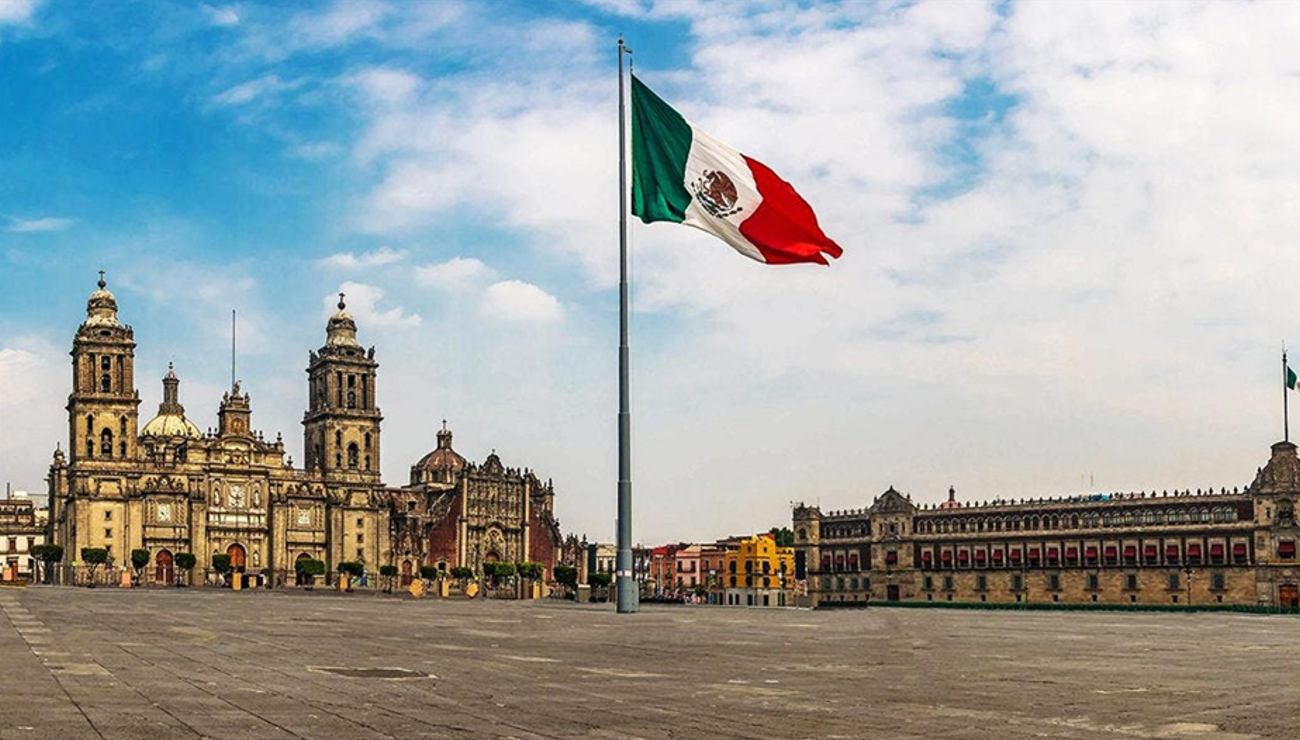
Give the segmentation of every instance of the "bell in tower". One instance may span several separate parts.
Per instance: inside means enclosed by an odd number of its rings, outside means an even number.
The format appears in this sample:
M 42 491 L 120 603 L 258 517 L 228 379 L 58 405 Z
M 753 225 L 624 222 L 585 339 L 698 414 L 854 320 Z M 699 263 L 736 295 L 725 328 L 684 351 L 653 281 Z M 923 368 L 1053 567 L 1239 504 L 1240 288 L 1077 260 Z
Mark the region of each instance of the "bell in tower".
M 307 469 L 320 471 L 328 476 L 344 477 L 353 476 L 366 482 L 378 482 L 380 467 L 380 426 L 382 416 L 375 402 L 376 363 L 373 348 L 365 351 L 357 341 L 357 326 L 352 316 L 347 312 L 344 294 L 340 293 L 337 311 L 329 318 L 325 345 L 311 354 L 307 370 L 309 377 L 309 407 L 304 417 L 304 446 Z

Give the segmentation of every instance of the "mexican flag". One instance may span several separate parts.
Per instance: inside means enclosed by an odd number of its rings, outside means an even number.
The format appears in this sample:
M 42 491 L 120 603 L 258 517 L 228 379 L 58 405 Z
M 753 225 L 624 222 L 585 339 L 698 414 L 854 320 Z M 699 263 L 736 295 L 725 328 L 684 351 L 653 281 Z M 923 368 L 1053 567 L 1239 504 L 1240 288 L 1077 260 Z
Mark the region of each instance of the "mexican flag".
M 1287 365 L 1285 366 L 1286 376 L 1286 388 L 1293 390 L 1297 390 L 1297 375 L 1295 371 Z
M 792 186 L 759 161 L 741 154 L 695 127 L 632 75 L 632 213 L 647 223 L 662 221 L 687 224 L 717 236 L 745 256 L 769 264 L 812 262 L 828 264 L 826 257 L 838 258 L 843 250 L 823 233 L 811 208 Z

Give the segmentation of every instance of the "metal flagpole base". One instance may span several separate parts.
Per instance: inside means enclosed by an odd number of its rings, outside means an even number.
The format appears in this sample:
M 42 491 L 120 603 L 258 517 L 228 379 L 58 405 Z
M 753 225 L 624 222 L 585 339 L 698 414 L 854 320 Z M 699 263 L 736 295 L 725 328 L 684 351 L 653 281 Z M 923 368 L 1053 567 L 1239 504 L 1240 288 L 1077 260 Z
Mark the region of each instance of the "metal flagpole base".
M 631 574 L 619 574 L 616 580 L 617 613 L 636 613 L 639 609 L 639 592 L 636 581 Z

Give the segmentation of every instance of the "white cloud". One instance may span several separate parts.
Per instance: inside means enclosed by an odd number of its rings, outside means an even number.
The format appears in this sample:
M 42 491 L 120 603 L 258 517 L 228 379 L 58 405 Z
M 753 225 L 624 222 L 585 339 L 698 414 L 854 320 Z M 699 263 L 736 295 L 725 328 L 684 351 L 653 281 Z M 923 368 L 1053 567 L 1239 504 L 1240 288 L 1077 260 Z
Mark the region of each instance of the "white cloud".
M 309 161 L 326 159 L 340 155 L 344 151 L 338 144 L 327 141 L 315 141 L 313 142 L 304 142 L 291 146 L 290 153 L 295 157 Z
M 239 106 L 276 96 L 280 93 L 301 86 L 302 82 L 298 80 L 290 81 L 284 81 L 274 74 L 269 74 L 245 82 L 227 89 L 212 98 L 212 102 L 221 106 Z
M 392 7 L 386 3 L 372 0 L 336 0 L 326 11 L 318 13 L 303 13 L 293 18 L 290 24 L 290 34 L 305 46 L 332 46 L 372 34 L 392 12 Z
M 421 317 L 417 314 L 408 313 L 400 306 L 384 309 L 378 307 L 386 292 L 377 286 L 353 282 L 343 282 L 337 292 L 345 293 L 347 309 L 353 316 L 357 322 L 365 327 L 385 327 L 408 328 L 420 325 Z M 324 315 L 328 316 L 337 311 L 338 295 L 330 295 L 323 298 Z
M 35 337 L 12 337 L 0 346 L 0 387 L 7 389 L 0 397 L 0 418 L 5 419 L 5 433 L 0 436 L 0 470 L 20 487 L 28 486 L 36 490 L 57 443 L 66 442 L 66 418 L 59 412 L 66 401 L 68 373 L 54 370 L 67 367 L 67 349 Z
M 44 217 L 30 220 L 12 219 L 11 224 L 7 227 L 7 231 L 18 233 L 49 232 L 55 232 L 65 230 L 75 223 L 75 219 L 56 217 Z
M 330 267 L 347 269 L 375 267 L 389 265 L 402 261 L 407 255 L 406 250 L 396 250 L 389 247 L 382 247 L 358 254 L 350 252 L 342 252 L 334 254 L 320 260 L 320 264 Z
M 548 323 L 560 319 L 562 314 L 560 303 L 555 297 L 533 284 L 518 280 L 507 280 L 492 284 L 484 292 L 482 300 L 482 310 L 487 316 L 509 321 L 540 323 Z
M 494 276 L 494 271 L 480 260 L 468 257 L 455 257 L 444 262 L 425 265 L 417 268 L 415 272 L 416 281 L 424 285 L 450 290 L 457 290 L 475 287 Z
M 422 82 L 418 76 L 402 70 L 382 67 L 371 67 L 354 74 L 350 78 L 352 83 L 363 91 L 371 99 L 377 102 L 391 105 L 410 99 Z
M 240 21 L 240 17 L 234 8 L 230 6 L 216 6 L 204 4 L 201 7 L 213 25 L 224 27 L 232 27 L 238 25 Z
M 39 4 L 38 0 L 0 0 L 0 25 L 25 23 L 31 19 Z

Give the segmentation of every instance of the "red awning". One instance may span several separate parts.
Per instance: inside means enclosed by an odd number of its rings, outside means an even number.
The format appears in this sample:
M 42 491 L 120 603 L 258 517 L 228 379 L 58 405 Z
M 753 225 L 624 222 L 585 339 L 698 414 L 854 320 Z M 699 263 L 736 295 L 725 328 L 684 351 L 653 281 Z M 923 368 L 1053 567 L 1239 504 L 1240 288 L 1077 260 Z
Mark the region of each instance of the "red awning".
M 1210 547 L 1210 552 L 1212 556 L 1219 557 L 1223 556 L 1224 552 L 1224 545 L 1221 543 L 1212 543 Z
M 1106 546 L 1104 552 L 1105 550 L 1105 557 L 1111 559 L 1117 557 L 1117 547 L 1113 546 Z
M 1014 549 L 1010 551 L 1010 560 L 1015 561 L 1019 561 L 1021 558 L 1021 551 L 1018 549 Z
M 1279 554 L 1285 556 L 1294 556 L 1296 552 L 1296 543 L 1293 541 L 1283 541 L 1279 543 Z
M 886 564 L 893 564 L 897 563 L 897 553 L 893 551 L 886 552 Z
M 1066 558 L 1069 560 L 1077 560 L 1078 556 L 1078 548 L 1071 546 L 1066 548 Z
M 1003 550 L 997 549 L 992 552 L 992 560 L 996 562 L 1001 562 L 1003 559 Z
M 1085 550 L 1086 558 L 1096 558 L 1098 554 L 1098 549 L 1094 546 L 1088 546 Z
M 1155 545 L 1146 545 L 1144 549 L 1144 556 L 1149 559 L 1153 559 L 1157 557 L 1158 553 L 1158 547 Z
M 1247 545 L 1243 543 L 1237 543 L 1233 545 L 1233 553 L 1234 557 L 1245 557 L 1247 553 Z
M 932 562 L 933 555 L 930 550 L 924 550 L 921 555 L 922 561 L 926 563 Z
M 1187 555 L 1190 557 L 1199 557 L 1201 554 L 1201 545 L 1197 543 L 1189 543 L 1187 546 Z
M 941 560 L 947 562 L 952 560 L 952 552 L 946 550 L 941 553 Z
M 1134 545 L 1126 545 L 1124 548 L 1124 556 L 1127 558 L 1131 558 L 1136 557 L 1137 553 L 1137 547 Z
M 1047 559 L 1052 560 L 1057 560 L 1059 557 L 1059 549 L 1056 547 L 1048 547 L 1047 550 Z
M 1166 557 L 1172 558 L 1176 559 L 1179 555 L 1179 546 L 1175 544 L 1171 544 L 1166 546 Z
M 1040 559 L 1041 551 L 1037 548 L 1032 548 L 1027 551 L 1027 555 L 1028 559 L 1036 561 Z
M 984 562 L 986 558 L 986 550 L 980 549 L 974 552 L 976 562 Z

